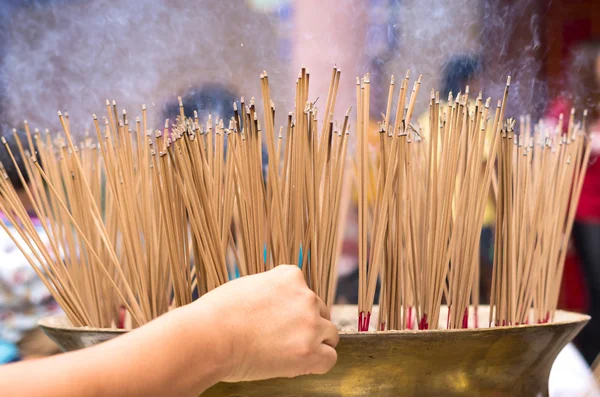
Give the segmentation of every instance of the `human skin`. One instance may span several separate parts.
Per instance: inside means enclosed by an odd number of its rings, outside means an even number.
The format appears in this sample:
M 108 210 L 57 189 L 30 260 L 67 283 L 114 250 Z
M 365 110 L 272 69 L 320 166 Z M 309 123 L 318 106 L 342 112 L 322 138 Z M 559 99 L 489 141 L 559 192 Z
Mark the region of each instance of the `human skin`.
M 232 382 L 325 373 L 335 365 L 337 358 L 335 347 L 340 339 L 337 329 L 329 320 L 329 309 L 307 286 L 300 270 L 295 266 L 282 265 L 268 272 L 234 280 L 210 292 L 192 304 L 176 309 L 137 329 L 115 339 L 90 348 L 53 357 L 8 365 L 0 368 L 0 383 L 3 395 L 25 397 L 70 396 L 186 396 L 195 397 L 214 384 L 221 381 Z

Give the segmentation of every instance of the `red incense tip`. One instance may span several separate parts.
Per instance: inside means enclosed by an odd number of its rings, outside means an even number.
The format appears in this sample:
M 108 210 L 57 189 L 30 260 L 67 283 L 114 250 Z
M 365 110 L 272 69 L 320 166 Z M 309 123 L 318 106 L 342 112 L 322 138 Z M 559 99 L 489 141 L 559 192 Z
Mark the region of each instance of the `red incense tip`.
M 125 320 L 126 310 L 124 306 L 121 306 L 119 310 L 119 318 L 117 326 L 118 329 L 124 329 L 125 325 Z
M 358 332 L 362 332 L 363 330 L 363 312 L 361 312 L 359 313 L 358 322 Z
M 412 322 L 413 316 L 412 309 L 414 308 L 410 307 L 408 309 L 408 316 L 407 327 L 408 329 L 412 329 L 413 327 Z
M 423 314 L 423 316 L 418 325 L 418 329 L 421 330 L 426 330 L 428 329 L 427 314 Z
M 465 311 L 463 316 L 462 327 L 464 329 L 468 328 L 469 309 L 470 308 L 467 308 L 469 307 L 465 308 Z
M 384 331 L 385 329 L 385 324 L 386 326 L 385 322 L 381 322 L 383 323 L 380 323 L 380 331 Z
M 364 331 L 368 331 L 370 323 L 371 312 L 367 312 L 366 320 L 365 322 Z

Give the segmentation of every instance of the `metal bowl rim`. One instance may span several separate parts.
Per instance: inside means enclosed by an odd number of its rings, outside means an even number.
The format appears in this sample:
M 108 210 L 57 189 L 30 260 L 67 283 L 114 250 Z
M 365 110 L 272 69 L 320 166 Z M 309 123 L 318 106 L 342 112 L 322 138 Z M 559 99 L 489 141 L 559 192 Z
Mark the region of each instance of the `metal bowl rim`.
M 479 328 L 457 329 L 440 329 L 418 330 L 397 330 L 375 331 L 362 332 L 352 331 L 340 331 L 340 336 L 353 337 L 366 337 L 376 335 L 402 335 L 413 334 L 428 335 L 435 334 L 476 333 L 493 332 L 501 330 L 522 330 L 534 328 L 549 327 L 588 322 L 591 317 L 585 314 L 561 310 L 557 310 L 557 313 L 561 313 L 565 314 L 570 318 L 560 321 L 556 321 L 540 324 L 527 324 L 516 326 L 502 326 Z M 38 325 L 42 328 L 72 332 L 92 332 L 122 334 L 129 332 L 130 330 L 111 328 L 78 327 L 49 324 L 54 319 L 65 319 L 66 315 L 55 315 L 42 318 L 38 321 Z

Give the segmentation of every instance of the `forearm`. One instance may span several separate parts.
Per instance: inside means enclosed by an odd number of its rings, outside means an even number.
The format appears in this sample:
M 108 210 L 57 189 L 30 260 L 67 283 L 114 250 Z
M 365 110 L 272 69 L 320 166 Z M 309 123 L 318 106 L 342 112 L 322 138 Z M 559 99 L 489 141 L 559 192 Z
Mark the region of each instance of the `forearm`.
M 227 371 L 225 351 L 222 347 L 223 336 L 215 334 L 214 327 L 201 319 L 214 318 L 208 311 L 197 320 L 198 327 L 189 328 L 190 321 L 183 321 L 184 317 L 191 314 L 187 307 L 174 311 L 135 331 L 95 347 L 46 359 L 9 365 L 0 370 L 0 383 L 3 387 L 3 395 L 36 396 L 109 396 L 142 396 L 146 397 L 167 395 L 196 397 L 199 391 L 204 390 L 224 377 Z M 199 316 L 197 307 L 192 315 Z

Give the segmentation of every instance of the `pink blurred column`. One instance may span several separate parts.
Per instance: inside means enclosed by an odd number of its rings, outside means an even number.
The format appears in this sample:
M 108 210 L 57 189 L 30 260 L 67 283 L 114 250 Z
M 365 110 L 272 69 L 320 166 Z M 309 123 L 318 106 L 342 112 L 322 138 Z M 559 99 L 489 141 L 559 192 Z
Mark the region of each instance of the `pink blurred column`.
M 355 109 L 355 88 L 354 81 L 359 72 L 363 74 L 367 70 L 359 70 L 359 65 L 365 61 L 364 43 L 365 39 L 368 1 L 364 0 L 349 0 L 345 1 L 325 0 L 299 0 L 294 2 L 294 51 L 290 71 L 295 78 L 302 65 L 310 69 L 310 87 L 311 91 L 310 98 L 314 99 L 318 96 L 324 101 L 328 91 L 332 67 L 336 64 L 341 70 L 341 78 L 335 112 L 335 119 L 341 119 L 347 108 L 351 106 Z

